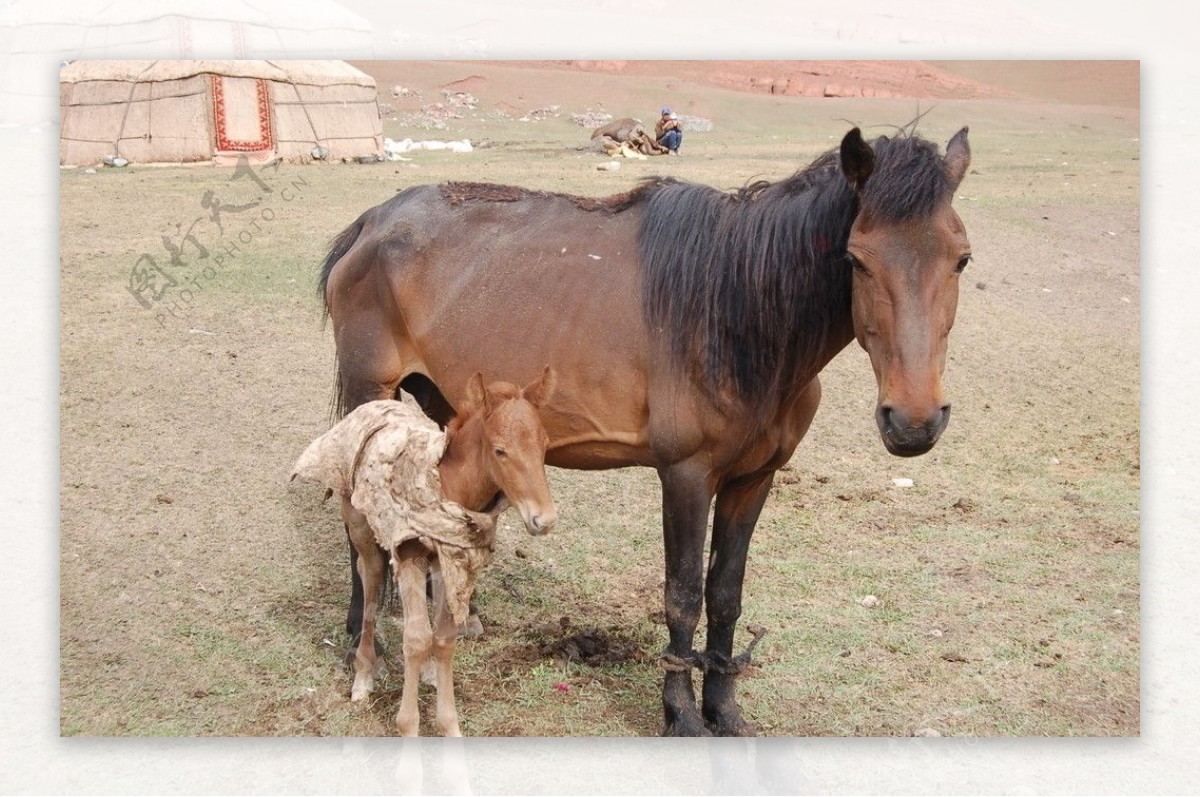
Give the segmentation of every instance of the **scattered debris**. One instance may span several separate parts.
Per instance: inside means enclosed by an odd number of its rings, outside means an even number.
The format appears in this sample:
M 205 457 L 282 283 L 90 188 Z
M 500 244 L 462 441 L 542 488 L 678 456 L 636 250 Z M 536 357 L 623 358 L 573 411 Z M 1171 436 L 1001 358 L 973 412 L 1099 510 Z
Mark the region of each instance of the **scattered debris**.
M 595 128 L 613 120 L 613 115 L 609 113 L 589 110 L 588 112 L 571 114 L 570 118 L 573 123 L 585 128 Z
M 914 486 L 914 481 L 910 478 L 905 478 L 904 477 L 891 479 L 894 486 L 902 488 L 906 488 Z
M 122 157 L 121 156 L 109 156 L 105 156 L 101 159 L 105 165 L 118 168 L 128 166 L 129 161 Z
M 518 121 L 530 121 L 535 122 L 556 117 L 560 115 L 560 105 L 551 105 L 544 107 L 533 109 L 519 119 Z
M 164 493 L 160 493 L 156 495 L 156 502 L 163 504 L 172 504 L 174 500 L 170 496 Z
M 328 158 L 330 151 L 322 146 L 316 146 L 310 151 L 311 157 L 315 160 L 324 160 Z
M 415 141 L 409 137 L 397 142 L 389 138 L 384 138 L 384 144 L 385 158 L 390 161 L 406 161 L 411 159 L 402 157 L 401 153 L 411 152 L 420 150 L 431 151 L 449 151 L 459 153 L 471 153 L 474 149 L 469 139 L 456 140 L 452 141 L 430 140 Z
M 975 502 L 968 498 L 959 498 L 951 507 L 958 510 L 961 512 L 966 513 L 975 511 L 977 507 Z
M 955 652 L 948 652 L 941 655 L 942 660 L 953 663 L 967 663 L 969 660 L 962 654 Z
M 866 595 L 859 600 L 860 605 L 866 608 L 876 608 L 882 603 L 875 595 Z
M 398 85 L 392 86 L 391 95 L 397 98 L 420 97 L 422 93 L 417 89 L 412 89 Z
M 621 165 L 619 161 L 613 160 L 597 165 L 595 169 L 603 171 L 615 171 L 619 170 Z
M 935 729 L 931 728 L 921 728 L 912 733 L 912 737 L 942 737 L 941 733 Z

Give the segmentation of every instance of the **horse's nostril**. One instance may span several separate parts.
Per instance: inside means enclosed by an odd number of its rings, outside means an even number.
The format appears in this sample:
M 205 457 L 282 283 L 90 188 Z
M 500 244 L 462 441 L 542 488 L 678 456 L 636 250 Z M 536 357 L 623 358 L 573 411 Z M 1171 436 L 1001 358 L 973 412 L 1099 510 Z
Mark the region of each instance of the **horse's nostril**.
M 883 429 L 890 432 L 895 432 L 905 424 L 904 414 L 897 412 L 893 407 L 886 405 L 879 407 L 880 422 Z

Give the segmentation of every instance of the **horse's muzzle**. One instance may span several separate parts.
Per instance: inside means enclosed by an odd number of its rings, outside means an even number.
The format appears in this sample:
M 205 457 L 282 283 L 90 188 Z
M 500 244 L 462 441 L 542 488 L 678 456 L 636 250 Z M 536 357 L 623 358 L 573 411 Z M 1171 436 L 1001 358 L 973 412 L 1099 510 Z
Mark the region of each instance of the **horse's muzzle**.
M 552 506 L 548 509 L 535 509 L 522 507 L 521 515 L 527 530 L 532 536 L 541 536 L 549 533 L 555 525 L 558 517 L 556 508 Z
M 927 452 L 935 445 L 948 423 L 950 415 L 950 404 L 945 404 L 923 419 L 915 420 L 899 409 L 888 405 L 882 405 L 877 408 L 876 419 L 884 445 L 891 454 L 904 457 L 918 456 Z

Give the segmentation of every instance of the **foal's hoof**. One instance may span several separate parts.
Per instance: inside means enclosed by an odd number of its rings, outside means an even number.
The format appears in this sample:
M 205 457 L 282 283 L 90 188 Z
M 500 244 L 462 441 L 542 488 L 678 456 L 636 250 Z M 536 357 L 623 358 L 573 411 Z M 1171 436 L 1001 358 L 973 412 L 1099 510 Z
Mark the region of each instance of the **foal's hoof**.
M 351 694 L 351 702 L 356 702 L 361 701 L 367 698 L 373 690 L 374 686 L 373 679 L 362 676 L 357 676 L 354 681 Z

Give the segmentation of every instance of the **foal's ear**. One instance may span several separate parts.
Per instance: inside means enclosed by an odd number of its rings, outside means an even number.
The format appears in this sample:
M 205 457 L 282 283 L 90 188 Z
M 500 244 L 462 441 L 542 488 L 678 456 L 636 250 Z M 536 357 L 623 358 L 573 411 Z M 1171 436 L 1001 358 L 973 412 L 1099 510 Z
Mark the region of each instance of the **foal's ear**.
M 539 379 L 525 387 L 522 392 L 527 401 L 536 407 L 544 406 L 552 395 L 556 384 L 556 374 L 548 364 Z
M 484 379 L 481 372 L 476 372 L 470 379 L 468 383 L 466 396 L 468 404 L 475 407 L 484 407 L 485 413 L 491 410 L 489 397 L 484 384 Z
M 856 192 L 860 192 L 873 171 L 875 164 L 874 150 L 863 140 L 860 129 L 856 127 L 848 132 L 842 140 L 840 147 L 841 168 L 848 182 Z
M 968 141 L 968 127 L 964 126 L 961 130 L 952 137 L 947 146 L 944 162 L 944 170 L 953 190 L 957 189 L 969 167 L 971 158 L 970 147 Z

